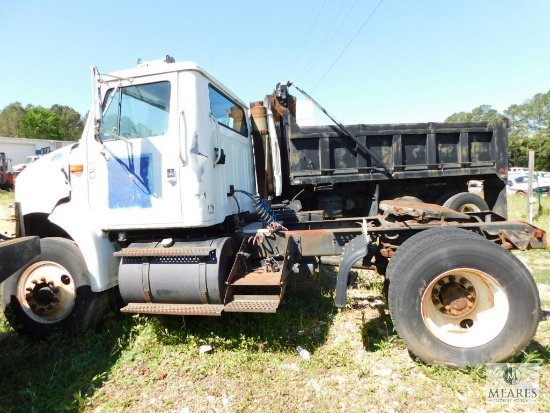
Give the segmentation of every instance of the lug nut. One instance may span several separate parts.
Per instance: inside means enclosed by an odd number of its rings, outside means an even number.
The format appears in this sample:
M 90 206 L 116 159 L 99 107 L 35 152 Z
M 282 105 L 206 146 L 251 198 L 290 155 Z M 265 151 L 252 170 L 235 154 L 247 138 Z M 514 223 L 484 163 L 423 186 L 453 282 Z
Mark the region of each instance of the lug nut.
M 27 301 L 31 301 L 33 297 L 33 295 L 31 294 L 26 294 L 25 298 Z
M 44 313 L 46 311 L 45 307 L 42 306 L 38 308 L 38 310 L 40 313 Z
M 37 305 L 36 303 L 32 303 L 30 306 L 32 310 L 36 310 L 37 309 Z
M 49 304 L 46 308 L 50 311 L 54 309 L 54 305 L 53 304 Z

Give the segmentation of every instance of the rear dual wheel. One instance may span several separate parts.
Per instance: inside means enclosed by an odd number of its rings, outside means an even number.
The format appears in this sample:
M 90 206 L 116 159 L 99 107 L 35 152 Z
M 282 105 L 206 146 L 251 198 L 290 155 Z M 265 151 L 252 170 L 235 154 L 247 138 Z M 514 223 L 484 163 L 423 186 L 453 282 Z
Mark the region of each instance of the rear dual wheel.
M 531 275 L 517 258 L 501 247 L 472 232 L 455 228 L 438 228 L 419 233 L 402 244 L 391 259 L 387 269 L 389 281 L 389 308 L 396 330 L 411 352 L 426 362 L 458 367 L 466 365 L 473 366 L 484 363 L 505 361 L 518 353 L 528 344 L 535 334 L 539 319 L 540 303 L 536 285 Z
M 477 212 L 489 210 L 489 207 L 485 200 L 479 196 L 475 194 L 467 192 L 462 192 L 451 196 L 442 203 L 442 205 L 456 211 L 461 212 Z

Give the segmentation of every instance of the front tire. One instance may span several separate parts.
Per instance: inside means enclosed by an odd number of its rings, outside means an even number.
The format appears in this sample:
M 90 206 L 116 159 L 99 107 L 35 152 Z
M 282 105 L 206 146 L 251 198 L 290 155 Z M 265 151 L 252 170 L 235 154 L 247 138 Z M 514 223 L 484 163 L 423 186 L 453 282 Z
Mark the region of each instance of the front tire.
M 35 338 L 44 338 L 57 331 L 73 334 L 83 333 L 93 327 L 105 312 L 108 296 L 104 293 L 94 293 L 91 289 L 88 272 L 83 256 L 74 242 L 61 238 L 44 238 L 40 240 L 41 253 L 26 266 L 6 280 L 2 286 L 2 305 L 7 319 L 16 331 Z
M 535 334 L 539 319 L 540 303 L 536 285 L 531 275 L 517 258 L 501 247 L 472 232 L 456 228 L 439 228 L 425 231 L 412 237 L 400 246 L 390 261 L 387 271 L 389 282 L 389 308 L 396 330 L 411 352 L 427 363 L 443 364 L 454 367 L 468 365 L 473 367 L 483 363 L 505 361 L 517 354 L 529 343 Z

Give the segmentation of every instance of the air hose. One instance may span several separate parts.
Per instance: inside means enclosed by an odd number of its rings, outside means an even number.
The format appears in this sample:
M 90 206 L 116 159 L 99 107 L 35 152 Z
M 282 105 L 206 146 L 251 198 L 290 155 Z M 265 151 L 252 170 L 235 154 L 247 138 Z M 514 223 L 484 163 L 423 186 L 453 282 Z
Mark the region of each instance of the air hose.
M 234 192 L 243 194 L 250 198 L 253 202 L 253 204 L 257 214 L 260 216 L 264 225 L 267 226 L 275 222 L 276 222 L 276 217 L 274 212 L 271 208 L 269 204 L 266 200 L 262 199 L 257 195 L 253 195 L 245 191 L 241 190 L 235 190 Z

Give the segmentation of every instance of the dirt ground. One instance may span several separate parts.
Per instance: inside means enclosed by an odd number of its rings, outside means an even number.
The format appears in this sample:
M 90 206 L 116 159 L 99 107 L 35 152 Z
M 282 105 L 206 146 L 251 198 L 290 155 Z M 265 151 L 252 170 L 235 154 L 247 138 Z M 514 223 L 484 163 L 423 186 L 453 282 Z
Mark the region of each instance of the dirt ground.
M 10 238 L 15 236 L 15 223 L 14 206 L 14 202 L 10 201 L 0 200 L 0 237 L 5 237 Z

